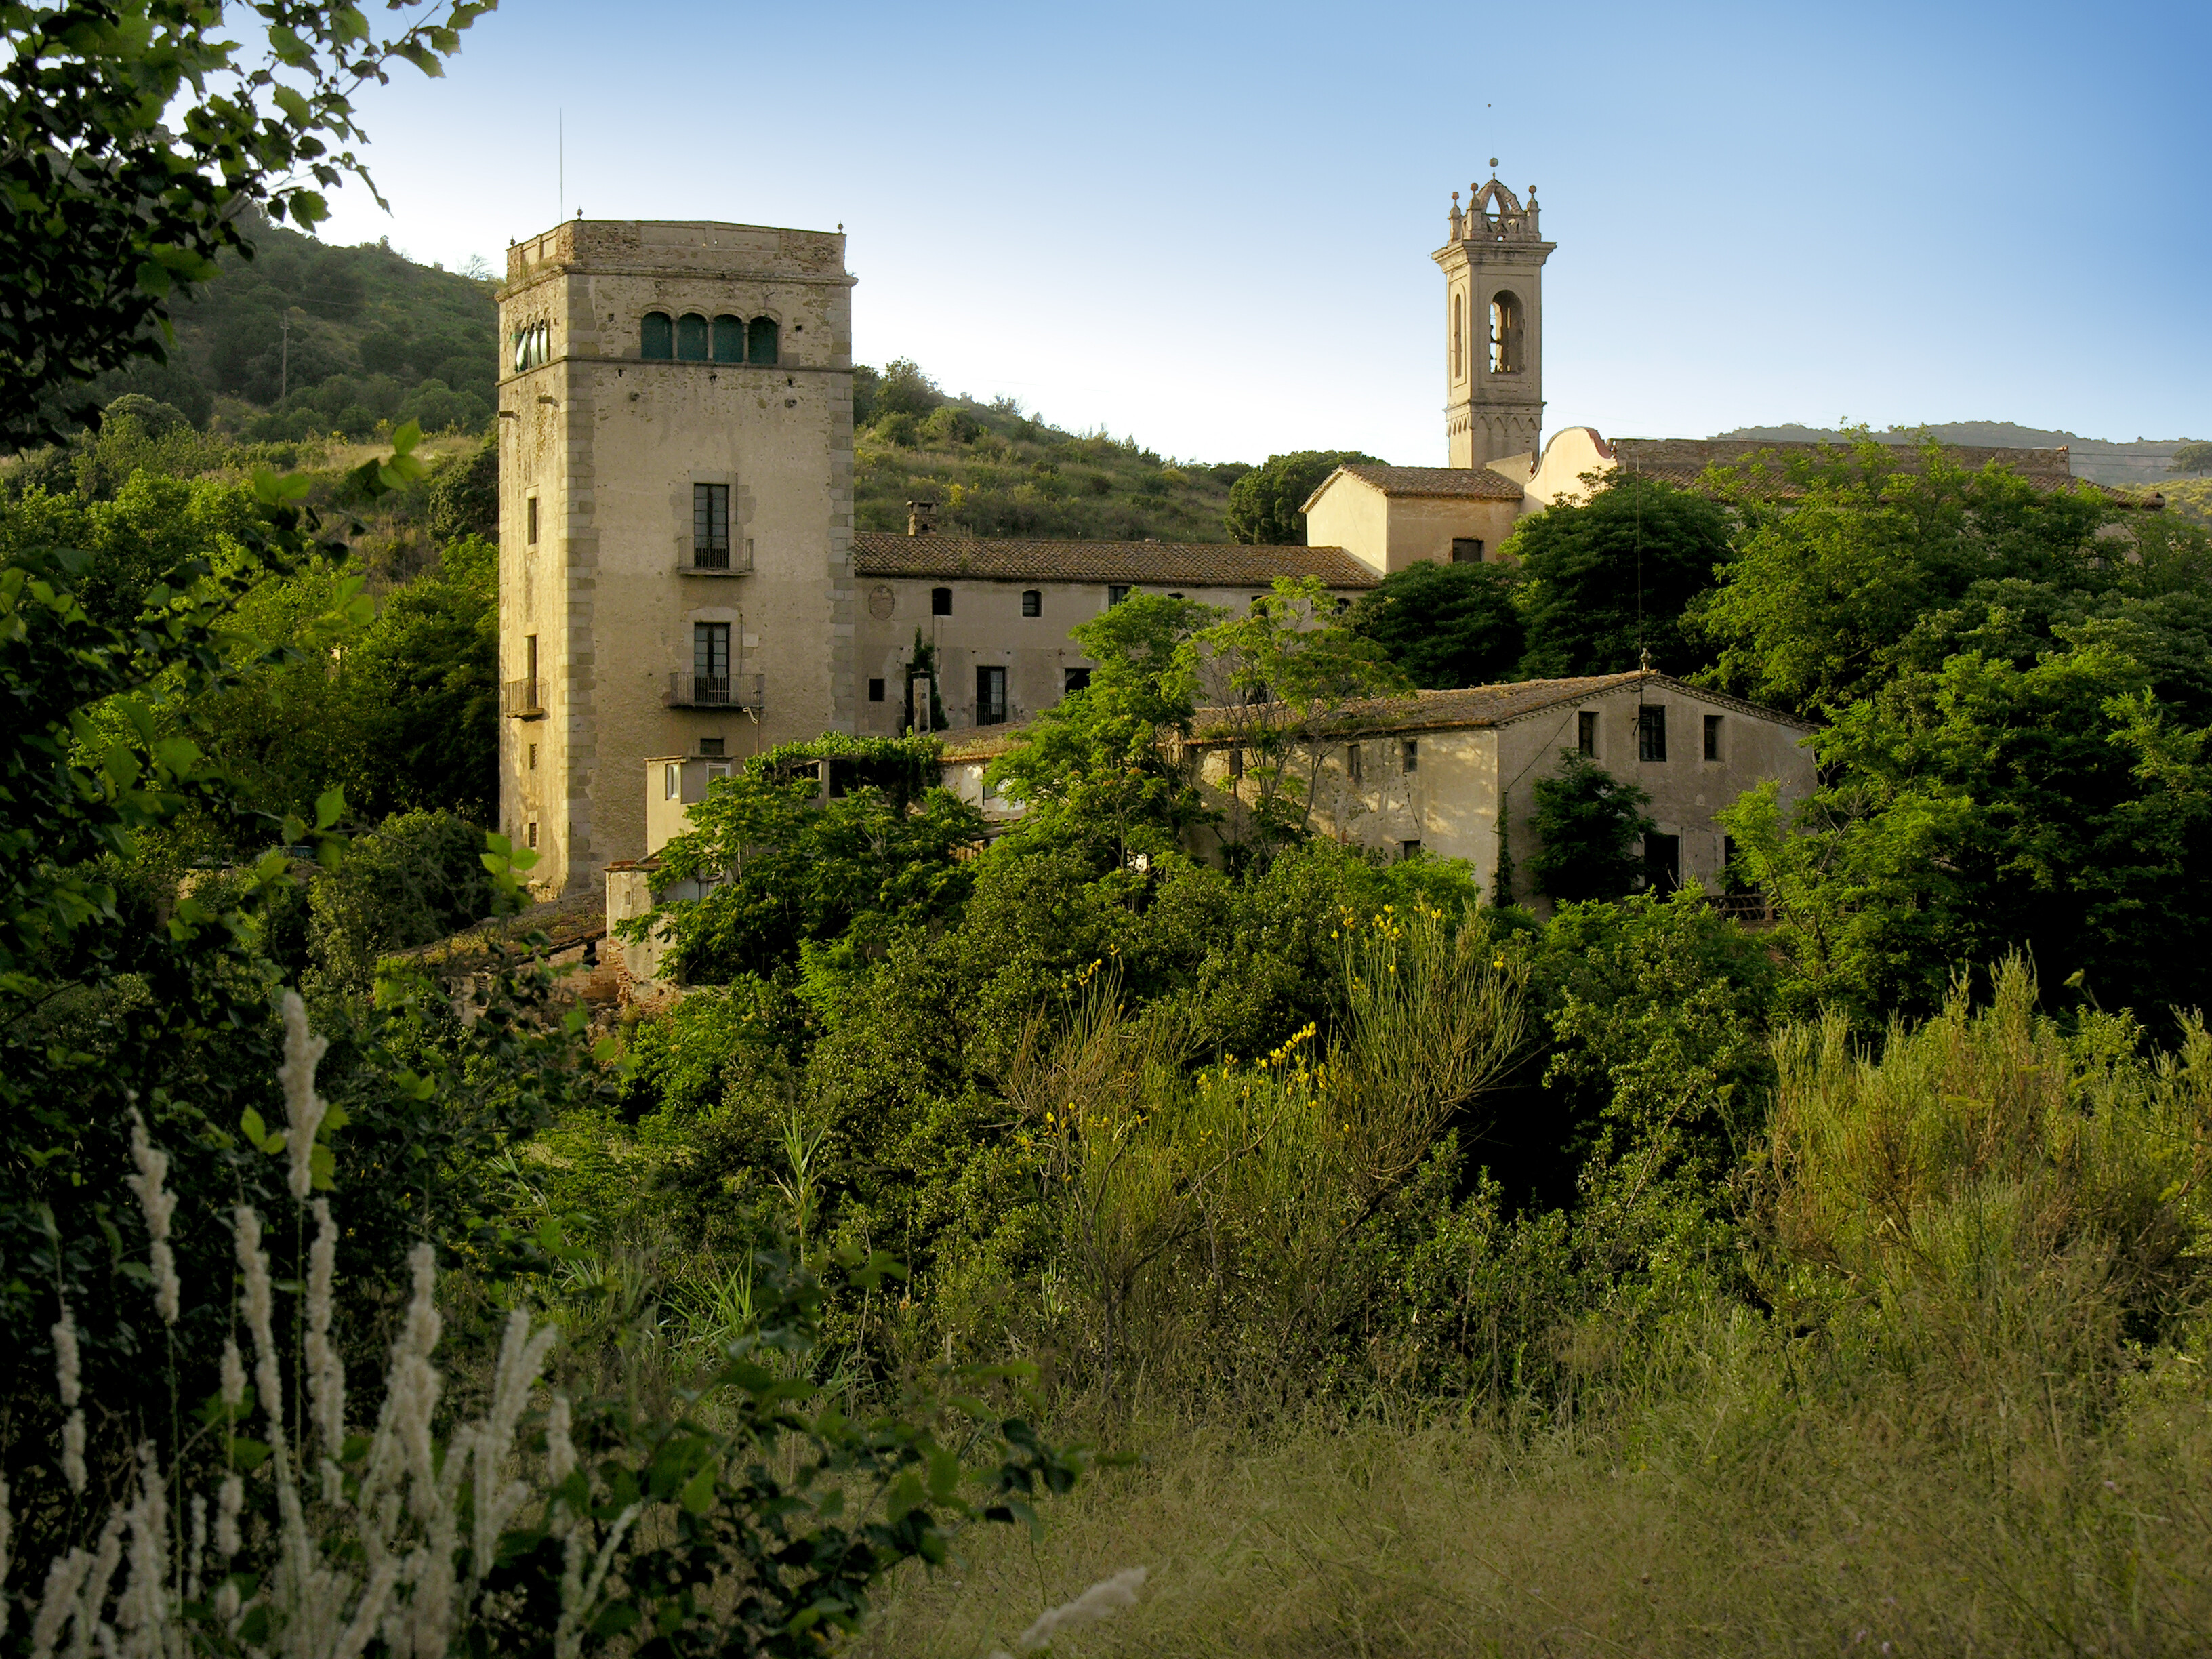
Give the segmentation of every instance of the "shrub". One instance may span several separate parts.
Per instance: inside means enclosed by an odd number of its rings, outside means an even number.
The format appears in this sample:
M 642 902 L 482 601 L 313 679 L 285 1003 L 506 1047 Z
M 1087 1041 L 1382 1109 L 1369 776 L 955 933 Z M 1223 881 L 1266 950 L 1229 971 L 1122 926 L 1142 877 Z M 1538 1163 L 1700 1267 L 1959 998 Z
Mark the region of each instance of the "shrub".
M 1559 771 L 1534 784 L 1535 808 L 1530 821 L 1540 845 L 1526 861 L 1540 892 L 1558 903 L 1616 899 L 1638 890 L 1644 878 L 1639 839 L 1656 826 L 1644 812 L 1650 796 L 1638 787 L 1619 781 L 1590 757 L 1564 750 Z

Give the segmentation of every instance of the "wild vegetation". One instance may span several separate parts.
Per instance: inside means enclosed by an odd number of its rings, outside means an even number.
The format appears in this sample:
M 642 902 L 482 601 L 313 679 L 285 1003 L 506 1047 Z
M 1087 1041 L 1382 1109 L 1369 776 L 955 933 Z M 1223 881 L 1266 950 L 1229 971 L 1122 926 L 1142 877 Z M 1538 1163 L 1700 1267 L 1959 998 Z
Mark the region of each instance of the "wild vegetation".
M 1240 616 L 1140 592 L 1081 630 L 1098 671 L 994 764 L 993 787 L 1030 809 L 997 839 L 936 783 L 936 741 L 824 738 L 756 758 L 716 785 L 660 872 L 682 998 L 598 1026 L 518 908 L 532 857 L 480 829 L 495 599 L 483 446 L 239 438 L 130 392 L 100 426 L 13 460 L 0 519 L 0 1644 L 27 1656 L 878 1654 L 2197 1653 L 2210 1638 L 2212 1038 L 2205 1029 L 2212 543 L 2190 521 L 1859 445 L 1805 461 L 1785 501 L 1750 476 L 1687 494 L 1632 482 L 1526 523 L 1515 571 L 1397 578 L 1347 615 L 1294 581 Z M 1570 762 L 1491 884 L 1443 859 L 1376 863 L 1311 832 L 1300 739 L 1425 684 L 1622 667 L 1648 649 L 1660 666 L 1800 711 L 1819 727 L 1820 793 L 1792 817 L 1754 792 L 1728 818 L 1772 927 L 1644 881 L 1635 793 Z M 107 234 L 37 250 L 69 338 L 8 366 L 13 441 L 156 333 L 270 180 L 157 203 L 203 241 L 169 243 L 98 184 L 166 153 L 145 81 L 226 51 L 164 12 L 174 54 L 141 63 L 100 33 L 31 46 L 114 102 L 126 155 L 39 175 Z M 1034 467 L 1064 441 L 893 368 L 865 392 L 874 497 L 943 482 L 942 515 L 1060 511 Z M 317 91 L 187 136 L 281 161 L 353 136 L 337 71 L 452 50 L 453 15 L 378 48 L 319 12 L 267 40 Z M 1105 444 L 1094 526 L 1131 497 L 1219 525 L 1231 485 Z M 1238 738 L 1255 805 L 1218 820 L 1195 773 L 1202 719 Z M 405 952 L 497 911 L 465 977 Z M 1282 457 L 1243 505 L 1279 512 L 1308 456 Z

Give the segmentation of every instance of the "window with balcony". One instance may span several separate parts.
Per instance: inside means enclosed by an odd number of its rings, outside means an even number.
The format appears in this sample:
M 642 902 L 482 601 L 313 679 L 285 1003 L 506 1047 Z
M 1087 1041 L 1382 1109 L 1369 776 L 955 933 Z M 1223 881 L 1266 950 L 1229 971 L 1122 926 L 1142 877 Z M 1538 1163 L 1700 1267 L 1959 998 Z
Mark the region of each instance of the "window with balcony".
M 694 483 L 693 488 L 694 521 L 693 531 L 693 560 L 695 567 L 713 569 L 728 569 L 730 563 L 729 485 L 722 483 Z
M 731 685 L 731 624 L 725 623 L 697 623 L 694 624 L 693 701 L 696 704 L 722 704 L 729 702 Z
M 976 668 L 975 721 L 978 726 L 1004 724 L 1007 719 L 1006 670 L 1003 665 L 986 665 Z

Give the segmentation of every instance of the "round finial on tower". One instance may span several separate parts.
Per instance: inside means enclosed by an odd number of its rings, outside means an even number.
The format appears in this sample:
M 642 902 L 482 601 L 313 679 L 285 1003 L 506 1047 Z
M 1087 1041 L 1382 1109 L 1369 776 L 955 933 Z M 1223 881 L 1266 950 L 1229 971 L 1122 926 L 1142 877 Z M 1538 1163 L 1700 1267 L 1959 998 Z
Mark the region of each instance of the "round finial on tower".
M 1461 198 L 1461 192 L 1453 190 L 1451 196 L 1455 209 Z
M 1493 157 L 1489 159 L 1489 164 L 1492 169 L 1494 177 L 1496 169 L 1499 164 L 1498 158 Z

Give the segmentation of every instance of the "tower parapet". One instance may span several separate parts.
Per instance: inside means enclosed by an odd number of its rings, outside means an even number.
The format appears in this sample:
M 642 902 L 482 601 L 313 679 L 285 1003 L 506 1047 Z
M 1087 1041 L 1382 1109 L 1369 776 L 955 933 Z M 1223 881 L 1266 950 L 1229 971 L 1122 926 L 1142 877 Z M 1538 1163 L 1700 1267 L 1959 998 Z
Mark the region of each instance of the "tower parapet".
M 1448 218 L 1449 241 L 1433 255 L 1447 282 L 1446 356 L 1448 465 L 1477 468 L 1508 456 L 1534 453 L 1540 446 L 1542 422 L 1541 269 L 1555 245 L 1541 240 L 1535 186 L 1530 185 L 1525 204 L 1495 176 L 1473 185 L 1464 209 L 1455 191 Z

